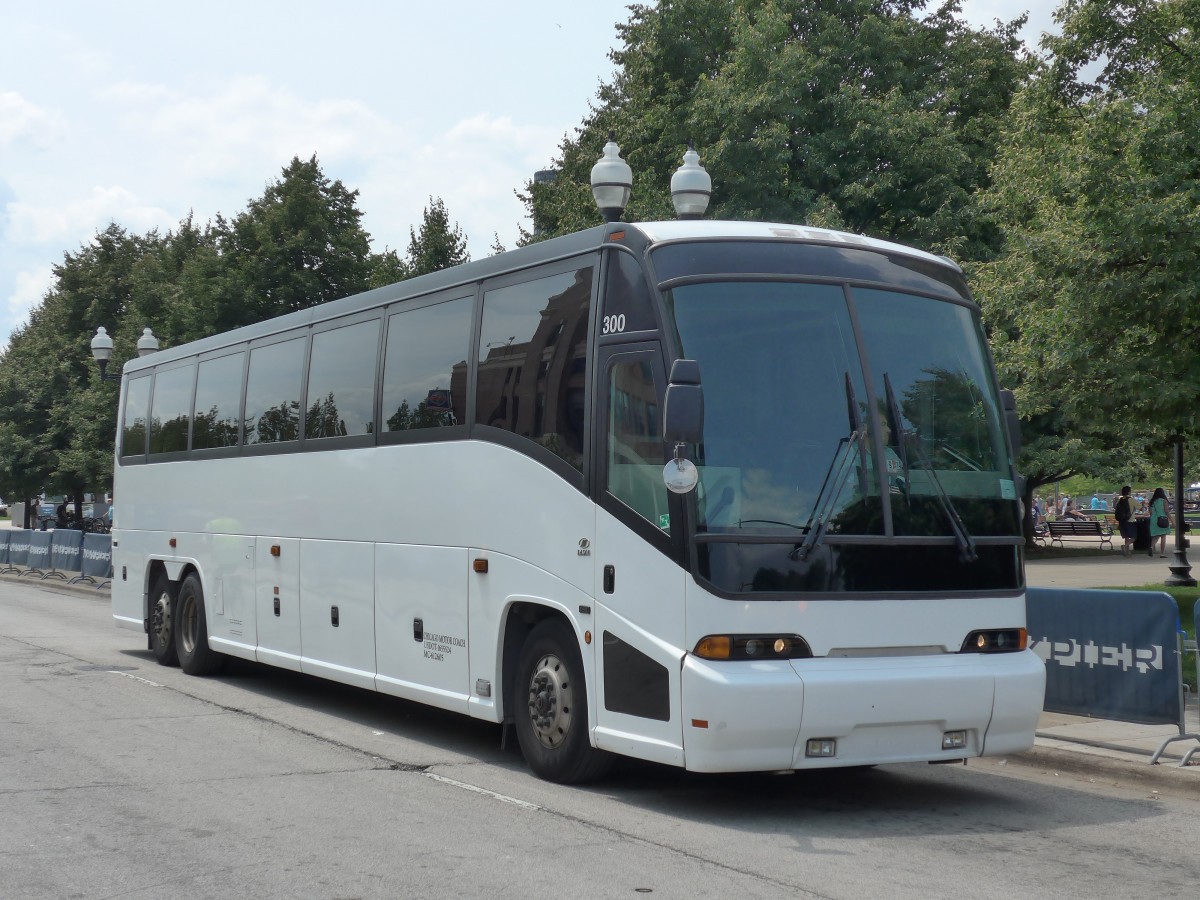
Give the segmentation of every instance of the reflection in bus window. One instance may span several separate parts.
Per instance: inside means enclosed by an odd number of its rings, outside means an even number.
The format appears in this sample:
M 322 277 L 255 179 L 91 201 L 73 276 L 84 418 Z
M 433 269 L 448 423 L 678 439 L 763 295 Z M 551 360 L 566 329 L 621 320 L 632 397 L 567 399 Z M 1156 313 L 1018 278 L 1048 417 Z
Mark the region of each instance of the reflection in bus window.
M 586 268 L 494 290 L 485 293 L 478 366 L 477 422 L 529 438 L 581 470 L 583 457 L 587 330 L 593 269 Z
M 122 428 L 122 456 L 143 455 L 146 451 L 147 426 L 149 414 L 151 378 L 147 375 L 130 380 L 128 383 Z
M 192 441 L 193 449 L 217 448 L 235 446 L 238 441 L 238 425 L 244 358 L 243 352 L 203 361 L 198 366 Z
M 302 337 L 255 348 L 251 353 L 245 408 L 245 444 L 254 444 L 296 440 L 299 436 L 300 382 L 305 341 Z
M 379 320 L 373 320 L 314 334 L 310 355 L 305 432 L 306 439 L 370 434 L 374 432 L 373 412 L 376 363 L 378 350 Z
M 431 306 L 402 311 L 389 317 L 385 357 L 382 406 L 385 431 L 398 431 L 454 425 L 461 421 L 466 401 L 466 369 L 474 302 L 474 297 L 464 297 Z
M 643 517 L 669 533 L 668 498 L 662 475 L 665 459 L 659 424 L 658 400 L 651 367 L 646 361 L 614 365 L 611 371 L 609 389 L 609 411 L 607 461 L 607 491 Z
M 150 430 L 149 453 L 154 454 L 186 451 L 188 447 L 189 422 L 192 405 L 192 393 L 195 368 L 189 365 L 185 367 L 158 371 L 155 376 L 151 409 L 152 415 Z

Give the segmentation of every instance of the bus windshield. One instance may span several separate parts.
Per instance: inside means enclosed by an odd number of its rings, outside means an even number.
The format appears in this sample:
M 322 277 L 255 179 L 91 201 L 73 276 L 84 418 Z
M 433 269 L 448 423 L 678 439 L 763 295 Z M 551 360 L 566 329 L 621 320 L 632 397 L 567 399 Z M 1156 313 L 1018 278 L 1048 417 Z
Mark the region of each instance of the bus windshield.
M 705 400 L 704 435 L 696 450 L 700 481 L 697 493 L 696 533 L 758 538 L 772 533 L 799 546 L 819 527 L 829 542 L 886 544 L 896 539 L 937 538 L 926 543 L 949 546 L 953 537 L 962 556 L 965 543 L 981 536 L 1020 535 L 1016 491 L 979 320 L 969 306 L 891 290 L 789 281 L 692 282 L 667 291 L 666 300 L 683 356 L 699 361 Z

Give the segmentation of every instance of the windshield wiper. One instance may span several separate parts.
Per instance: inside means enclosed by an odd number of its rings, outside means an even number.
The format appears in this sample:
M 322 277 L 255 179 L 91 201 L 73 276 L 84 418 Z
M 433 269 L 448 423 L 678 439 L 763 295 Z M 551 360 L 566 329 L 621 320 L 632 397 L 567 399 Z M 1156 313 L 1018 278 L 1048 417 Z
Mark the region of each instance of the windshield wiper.
M 890 377 L 886 372 L 883 377 L 887 404 L 891 438 L 895 440 L 898 454 L 903 470 L 903 485 L 905 498 L 907 502 L 911 503 L 909 480 L 909 465 L 905 437 L 899 407 L 896 401 Z
M 847 371 L 845 382 L 851 428 L 850 434 L 840 439 L 837 450 L 827 472 L 812 512 L 805 527 L 805 539 L 788 553 L 790 559 L 804 561 L 822 538 L 831 508 L 840 495 L 845 483 L 847 466 L 853 464 L 855 451 L 863 447 L 863 427 L 850 377 Z M 860 483 L 864 478 L 865 464 L 859 464 Z M 860 485 L 865 495 L 865 485 Z
M 975 542 L 971 536 L 936 474 L 932 461 L 924 450 L 919 434 L 913 446 L 919 460 L 929 475 L 929 479 L 935 490 L 935 495 L 951 526 L 958 548 L 960 560 L 964 562 L 974 562 L 979 558 Z M 896 403 L 889 376 L 886 372 L 883 376 L 889 411 L 889 417 L 894 419 L 897 429 L 901 425 L 899 409 Z M 904 433 L 902 429 L 896 432 L 905 473 L 905 489 L 908 493 L 908 467 Z

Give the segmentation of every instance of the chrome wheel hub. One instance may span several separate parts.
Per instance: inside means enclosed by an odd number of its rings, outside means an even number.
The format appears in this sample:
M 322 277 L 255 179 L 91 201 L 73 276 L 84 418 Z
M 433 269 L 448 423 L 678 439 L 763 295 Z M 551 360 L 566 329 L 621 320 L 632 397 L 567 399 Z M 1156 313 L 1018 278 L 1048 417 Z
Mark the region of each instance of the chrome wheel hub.
M 545 748 L 554 749 L 561 746 L 569 731 L 573 707 L 573 694 L 569 672 L 564 664 L 556 655 L 547 654 L 539 659 L 530 681 L 528 693 L 528 709 L 535 736 Z

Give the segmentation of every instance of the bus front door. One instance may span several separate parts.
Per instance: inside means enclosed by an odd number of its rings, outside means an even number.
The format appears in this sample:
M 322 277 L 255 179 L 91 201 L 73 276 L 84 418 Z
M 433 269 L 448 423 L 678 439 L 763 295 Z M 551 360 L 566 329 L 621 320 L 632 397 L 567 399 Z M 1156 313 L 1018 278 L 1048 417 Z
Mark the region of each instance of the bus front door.
M 673 558 L 671 514 L 679 502 L 672 500 L 662 480 L 664 462 L 660 410 L 665 381 L 658 344 L 647 343 L 602 349 L 598 369 L 598 427 L 594 456 L 597 462 L 594 481 L 598 505 L 594 556 L 596 568 L 595 659 L 597 698 L 597 744 L 602 748 L 672 765 L 683 765 L 680 685 L 684 620 L 684 572 Z

